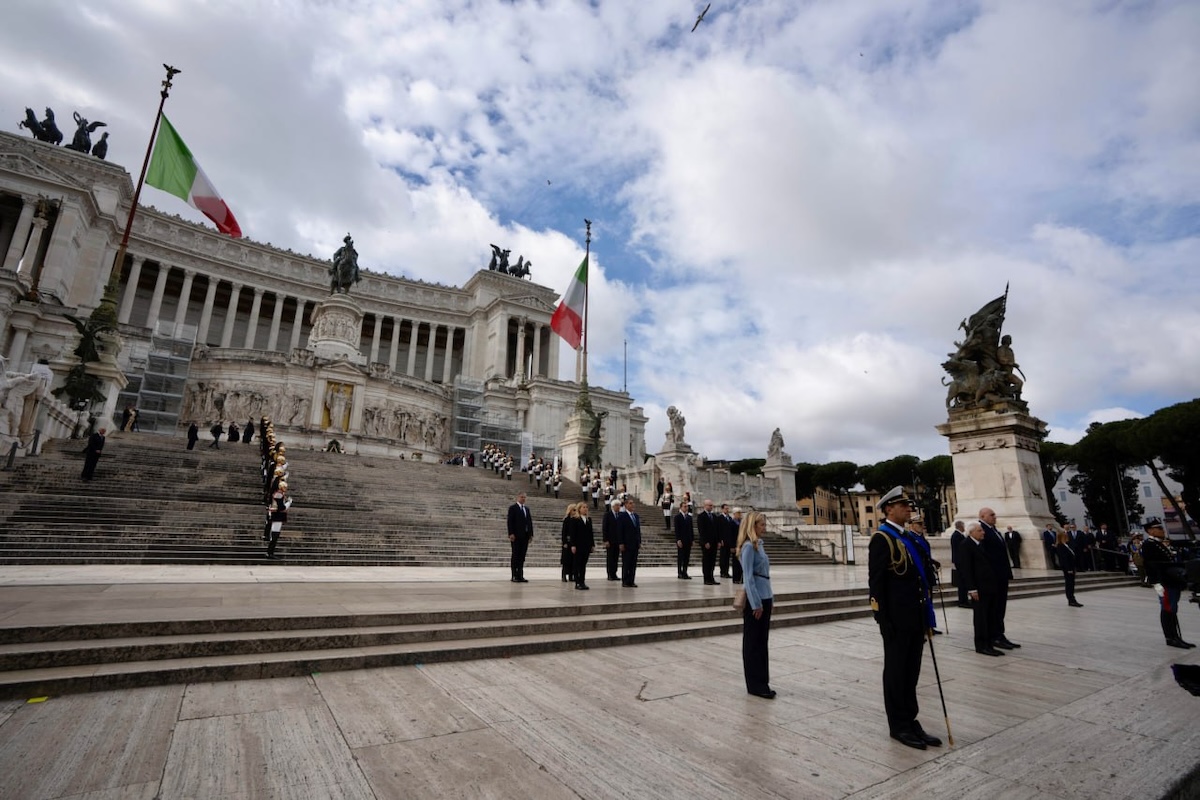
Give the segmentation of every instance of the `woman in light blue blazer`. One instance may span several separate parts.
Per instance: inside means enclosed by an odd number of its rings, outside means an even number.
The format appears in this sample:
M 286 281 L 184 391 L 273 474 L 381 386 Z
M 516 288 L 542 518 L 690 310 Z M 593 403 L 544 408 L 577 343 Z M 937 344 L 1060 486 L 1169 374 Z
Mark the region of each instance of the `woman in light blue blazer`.
M 768 643 L 773 596 L 769 575 L 769 560 L 762 541 L 766 528 L 766 519 L 760 512 L 750 512 L 742 520 L 737 541 L 737 547 L 744 578 L 746 602 L 743 612 L 743 662 L 746 685 L 749 694 L 773 700 L 777 693 L 769 687 Z

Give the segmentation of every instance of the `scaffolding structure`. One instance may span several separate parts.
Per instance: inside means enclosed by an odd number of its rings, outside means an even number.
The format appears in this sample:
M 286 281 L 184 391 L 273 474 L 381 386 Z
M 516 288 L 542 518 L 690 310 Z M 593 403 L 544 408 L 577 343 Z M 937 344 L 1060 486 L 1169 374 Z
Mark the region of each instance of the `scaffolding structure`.
M 128 383 L 118 396 L 115 424 L 119 425 L 123 410 L 130 404 L 138 410 L 137 423 L 139 431 L 171 434 L 176 431 L 182 409 L 185 388 L 197 332 L 196 325 L 175 325 L 171 322 L 160 321 L 153 332 L 143 371 L 139 374 L 128 376 Z

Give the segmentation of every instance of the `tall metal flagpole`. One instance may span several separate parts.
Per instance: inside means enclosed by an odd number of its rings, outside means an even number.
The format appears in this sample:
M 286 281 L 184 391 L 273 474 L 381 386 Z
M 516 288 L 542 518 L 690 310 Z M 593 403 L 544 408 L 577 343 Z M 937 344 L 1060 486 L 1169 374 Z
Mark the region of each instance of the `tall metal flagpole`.
M 583 325 L 582 349 L 583 355 L 582 384 L 586 387 L 587 383 L 588 327 L 589 307 L 588 302 L 589 298 L 590 274 L 585 285 L 585 301 Z M 585 258 L 588 273 L 590 273 L 590 244 L 591 238 L 590 234 L 591 222 L 585 218 L 586 231 L 585 246 Z
M 117 325 L 117 296 L 132 226 L 138 206 L 140 195 L 148 168 L 166 100 L 168 98 L 174 76 L 182 72 L 178 69 L 163 63 L 167 73 L 160 94 L 160 100 L 146 152 L 119 248 L 100 304 L 91 317 L 113 326 Z

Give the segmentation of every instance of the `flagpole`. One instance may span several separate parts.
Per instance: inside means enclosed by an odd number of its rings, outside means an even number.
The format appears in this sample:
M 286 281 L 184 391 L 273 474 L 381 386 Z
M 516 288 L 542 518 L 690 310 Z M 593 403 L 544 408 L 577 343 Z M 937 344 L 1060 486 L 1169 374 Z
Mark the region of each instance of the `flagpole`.
M 132 226 L 138 206 L 140 195 L 148 168 L 166 100 L 172 87 L 172 79 L 182 71 L 164 63 L 167 74 L 160 93 L 160 101 L 156 114 L 146 152 L 119 247 L 101 303 L 93 313 L 93 318 L 103 321 L 114 327 L 117 323 L 117 296 Z
M 585 297 L 583 327 L 582 348 L 583 356 L 582 383 L 586 388 L 587 382 L 587 358 L 588 352 L 587 347 L 588 337 L 589 299 L 590 275 L 588 275 L 584 287 L 584 293 Z M 585 263 L 590 274 L 590 245 L 591 237 L 590 233 L 591 221 L 585 219 L 586 230 L 585 247 Z

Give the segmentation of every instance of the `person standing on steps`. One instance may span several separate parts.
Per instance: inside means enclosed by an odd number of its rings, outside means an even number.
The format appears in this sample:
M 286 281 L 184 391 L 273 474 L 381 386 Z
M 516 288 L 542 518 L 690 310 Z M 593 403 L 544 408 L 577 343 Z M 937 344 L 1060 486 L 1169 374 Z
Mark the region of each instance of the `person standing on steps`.
M 288 484 L 281 480 L 271 498 L 268 508 L 269 534 L 266 556 L 268 560 L 278 560 L 279 556 L 275 553 L 278 541 L 280 537 L 283 525 L 287 521 L 288 509 L 293 502 L 288 495 Z
M 573 570 L 574 556 L 571 546 L 572 530 L 579 516 L 579 505 L 572 503 L 567 506 L 565 515 L 562 521 L 561 532 L 561 548 L 560 561 L 562 582 L 566 583 L 573 580 Z
M 102 427 L 89 437 L 85 450 L 85 460 L 81 475 L 82 481 L 89 481 L 93 480 L 95 469 L 98 464 L 105 444 L 107 428 Z
M 187 450 L 193 450 L 199 438 L 198 426 L 194 420 L 189 425 L 187 433 Z
M 618 500 L 613 500 L 606 510 L 602 520 L 602 542 L 605 548 L 607 580 L 612 581 L 618 580 L 620 514 L 622 510 L 622 503 Z
M 251 443 L 252 441 L 255 429 L 252 417 L 247 422 L 243 429 L 241 439 L 242 443 L 247 444 Z
M 1022 538 L 1019 532 L 1013 530 L 1012 526 L 1007 526 L 1003 536 L 1007 550 L 1009 554 L 1011 564 L 1014 569 L 1021 569 L 1020 543 Z
M 586 582 L 586 567 L 595 544 L 593 524 L 589 515 L 587 503 L 582 502 L 577 505 L 577 516 L 571 531 L 569 544 L 573 558 L 573 571 L 576 590 L 590 590 Z
M 224 432 L 224 428 L 221 421 L 216 421 L 210 429 L 210 433 L 213 438 L 213 442 L 209 445 L 209 449 L 219 449 L 219 443 Z
M 622 559 L 622 587 L 637 588 L 635 580 L 639 552 L 642 541 L 642 536 L 639 517 L 636 512 L 636 504 L 632 499 L 628 499 L 624 504 L 623 510 L 619 517 L 619 547 Z
M 528 547 L 534 536 L 534 530 L 531 512 L 525 504 L 527 499 L 525 492 L 520 492 L 516 498 L 516 502 L 509 507 L 507 517 L 508 538 L 511 546 L 511 559 L 510 564 L 512 575 L 511 581 L 521 583 L 529 582 L 523 576 L 524 564 Z
M 713 508 L 714 504 L 711 499 L 704 499 L 703 510 L 696 519 L 697 537 L 701 547 L 703 581 L 707 585 L 719 585 L 719 581 L 715 580 L 714 575 L 718 554 L 718 550 L 721 540 L 721 526 Z
M 677 550 L 677 578 L 683 580 L 690 580 L 688 573 L 691 552 L 694 540 L 694 530 L 691 510 L 685 505 L 681 505 L 674 518 L 674 524 L 675 542 Z

